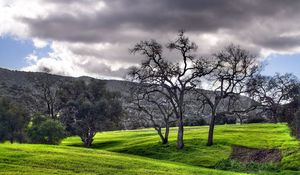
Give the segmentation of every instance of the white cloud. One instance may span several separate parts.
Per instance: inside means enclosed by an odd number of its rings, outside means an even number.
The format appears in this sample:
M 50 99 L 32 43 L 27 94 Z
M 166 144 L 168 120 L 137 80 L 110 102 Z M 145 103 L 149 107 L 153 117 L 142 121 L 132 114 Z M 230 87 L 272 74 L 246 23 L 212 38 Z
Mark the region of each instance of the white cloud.
M 22 71 L 32 71 L 34 72 L 38 71 L 42 71 L 45 66 L 50 69 L 52 73 L 61 75 L 78 77 L 81 76 L 90 76 L 99 78 L 110 79 L 120 79 L 126 72 L 127 68 L 131 66 L 131 64 L 123 65 L 117 62 L 97 58 L 97 57 L 85 55 L 85 56 L 74 54 L 70 49 L 78 48 L 91 49 L 93 48 L 100 51 L 109 47 L 110 46 L 106 44 L 102 45 L 100 44 L 94 45 L 90 48 L 86 45 L 76 43 L 74 44 L 70 43 L 58 42 L 52 42 L 51 47 L 52 51 L 45 57 L 39 57 L 34 53 L 27 56 L 26 59 L 29 64 L 29 66 L 23 68 Z
M 47 46 L 48 44 L 48 42 L 47 41 L 36 38 L 32 39 L 33 43 L 36 48 L 43 48 Z

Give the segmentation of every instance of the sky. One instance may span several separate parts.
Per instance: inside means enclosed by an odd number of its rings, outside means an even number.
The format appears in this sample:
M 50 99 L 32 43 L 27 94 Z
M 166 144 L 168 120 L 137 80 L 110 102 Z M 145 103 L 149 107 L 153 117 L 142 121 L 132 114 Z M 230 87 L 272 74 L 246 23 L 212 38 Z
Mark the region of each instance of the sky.
M 290 0 L 233 0 L 229 1 L 221 0 L 94 0 L 32 0 L 28 1 L 20 0 L 0 0 L 0 67 L 16 70 L 29 71 L 40 71 L 47 67 L 55 74 L 70 76 L 90 76 L 98 78 L 120 79 L 125 75 L 129 67 L 139 64 L 143 58 L 130 54 L 128 50 L 141 40 L 155 39 L 164 44 L 175 39 L 179 29 L 185 29 L 186 33 L 198 46 L 197 54 L 206 56 L 211 54 L 231 43 L 239 45 L 257 55 L 266 65 L 263 74 L 272 76 L 275 72 L 284 73 L 293 73 L 300 78 L 300 1 Z M 176 55 L 167 52 L 165 56 L 176 61 Z

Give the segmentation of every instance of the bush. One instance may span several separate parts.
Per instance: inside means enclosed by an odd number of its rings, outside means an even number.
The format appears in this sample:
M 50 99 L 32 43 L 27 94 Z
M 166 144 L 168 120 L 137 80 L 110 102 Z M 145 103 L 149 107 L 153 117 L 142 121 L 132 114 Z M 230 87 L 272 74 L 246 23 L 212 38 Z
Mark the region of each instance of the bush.
M 207 125 L 207 123 L 205 119 L 201 117 L 187 117 L 184 122 L 186 126 L 200 126 Z
M 65 138 L 66 135 L 65 128 L 62 123 L 59 122 L 49 118 L 40 117 L 36 117 L 32 122 L 32 126 L 28 129 L 28 134 L 29 138 L 32 143 L 51 144 L 59 144 L 63 138 Z
M 232 116 L 220 115 L 218 116 L 217 116 L 215 120 L 215 124 L 219 125 L 230 124 L 236 124 L 236 118 Z
M 262 117 L 252 117 L 250 118 L 246 121 L 244 122 L 247 123 L 266 123 L 269 121 Z

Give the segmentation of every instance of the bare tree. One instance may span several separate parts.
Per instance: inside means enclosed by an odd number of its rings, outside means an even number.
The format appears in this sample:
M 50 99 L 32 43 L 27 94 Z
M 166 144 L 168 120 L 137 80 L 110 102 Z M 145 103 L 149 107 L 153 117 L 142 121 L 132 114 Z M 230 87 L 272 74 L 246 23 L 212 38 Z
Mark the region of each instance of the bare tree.
M 274 77 L 258 75 L 251 81 L 249 83 L 248 87 L 251 88 L 249 95 L 256 101 L 260 102 L 262 110 L 270 116 L 270 120 L 277 124 L 280 118 L 279 113 L 281 109 L 281 105 L 291 102 L 298 93 L 298 82 L 297 78 L 292 74 L 287 73 L 283 75 L 276 73 Z
M 209 146 L 213 145 L 213 139 L 215 123 L 216 117 L 228 113 L 232 113 L 245 112 L 245 109 L 239 111 L 234 108 L 234 104 L 240 97 L 240 95 L 245 94 L 248 90 L 246 86 L 248 81 L 254 77 L 258 73 L 259 67 L 257 63 L 256 57 L 251 54 L 245 50 L 237 46 L 231 45 L 220 52 L 213 55 L 213 59 L 218 68 L 213 71 L 212 73 L 207 76 L 207 83 L 212 91 L 208 93 L 204 90 L 198 90 L 200 97 L 205 105 L 209 106 L 211 113 L 211 118 L 209 128 L 208 140 L 207 145 Z
M 154 128 L 157 132 L 162 142 L 162 144 L 167 144 L 168 142 L 170 125 L 177 120 L 174 119 L 174 112 L 171 104 L 169 100 L 162 96 L 158 93 L 148 92 L 147 89 L 138 87 L 133 90 L 131 94 L 132 99 L 131 103 L 134 105 L 129 109 L 132 109 L 138 112 L 139 112 L 139 118 L 142 122 L 143 125 L 144 123 L 144 127 L 149 127 L 148 123 L 150 122 L 150 126 Z M 165 128 L 164 133 L 163 132 L 163 128 Z
M 180 32 L 177 39 L 173 42 L 171 42 L 167 45 L 167 49 L 179 51 L 180 61 L 176 63 L 167 61 L 162 55 L 163 51 L 163 46 L 154 40 L 148 41 L 143 41 L 135 45 L 135 47 L 130 51 L 133 53 L 139 53 L 147 58 L 142 62 L 141 66 L 132 68 L 129 75 L 132 79 L 148 89 L 148 92 L 156 92 L 168 99 L 172 105 L 174 113 L 177 118 L 178 133 L 177 138 L 177 148 L 181 150 L 184 146 L 183 136 L 184 132 L 184 123 L 185 101 L 185 97 L 186 93 L 194 88 L 193 80 L 199 77 L 209 74 L 212 70 L 207 70 L 203 62 L 195 58 L 195 56 L 191 53 L 197 49 L 196 44 L 190 41 L 189 38 L 184 35 L 184 32 Z
M 52 71 L 44 67 L 43 72 L 45 74 L 40 74 L 40 75 L 36 80 L 35 88 L 36 87 L 37 88 L 37 92 L 35 92 L 34 96 L 35 96 L 44 103 L 45 103 L 46 107 L 46 112 L 50 118 L 51 117 L 52 119 L 56 119 L 57 111 L 55 110 L 59 107 L 57 106 L 57 100 L 59 88 L 59 86 L 63 83 L 59 80 L 55 80 L 57 79 L 52 78 L 50 74 L 48 74 Z

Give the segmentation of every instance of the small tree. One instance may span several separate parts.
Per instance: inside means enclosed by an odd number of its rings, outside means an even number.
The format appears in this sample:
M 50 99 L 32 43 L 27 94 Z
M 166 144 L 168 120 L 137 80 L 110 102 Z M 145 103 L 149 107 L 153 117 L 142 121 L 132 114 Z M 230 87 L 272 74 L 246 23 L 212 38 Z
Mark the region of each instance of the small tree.
M 96 80 L 92 80 L 91 82 L 87 83 L 83 81 L 78 81 L 64 85 L 60 93 L 60 97 L 65 106 L 63 113 L 66 124 L 73 133 L 79 136 L 86 147 L 90 147 L 92 145 L 93 139 L 97 132 L 113 128 L 113 124 L 117 123 L 119 121 L 118 119 L 122 112 L 122 108 L 121 104 L 119 100 L 119 95 L 106 91 L 104 83 Z
M 12 103 L 10 100 L 1 97 L 0 102 L 0 141 L 2 141 L 9 140 L 12 144 L 16 141 L 23 142 L 25 139 L 25 130 L 28 124 L 30 119 L 28 113 L 22 107 Z
M 63 138 L 65 138 L 66 135 L 65 128 L 63 125 L 63 124 L 56 120 L 54 120 L 50 118 L 38 116 L 39 117 L 35 117 L 32 122 L 32 126 L 28 129 L 28 135 L 32 143 L 52 144 L 59 144 Z

